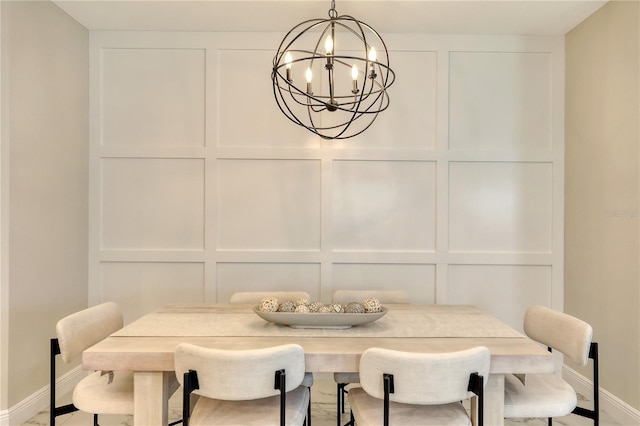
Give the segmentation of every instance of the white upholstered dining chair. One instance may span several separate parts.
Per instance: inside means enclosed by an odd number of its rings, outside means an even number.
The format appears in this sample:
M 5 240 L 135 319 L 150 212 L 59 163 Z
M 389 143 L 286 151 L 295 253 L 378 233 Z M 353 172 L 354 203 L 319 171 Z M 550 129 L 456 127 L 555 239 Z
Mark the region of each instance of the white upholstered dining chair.
M 548 417 L 548 425 L 552 425 L 552 418 L 573 413 L 593 420 L 595 425 L 599 424 L 598 348 L 597 343 L 592 341 L 593 330 L 589 324 L 570 315 L 541 306 L 532 306 L 527 310 L 524 320 L 524 330 L 527 336 L 553 350 L 557 350 L 583 367 L 587 364 L 589 359 L 593 360 L 594 410 L 577 407 L 577 396 L 575 391 L 559 374 L 529 374 L 524 377 L 509 375 L 505 376 L 505 401 L 504 414 L 505 418 L 540 417 Z
M 352 388 L 347 395 L 351 409 L 351 422 L 360 425 L 401 425 L 406 426 L 483 425 L 484 384 L 489 372 L 490 354 L 486 347 L 475 347 L 463 351 L 444 353 L 415 353 L 376 348 L 369 348 L 362 354 L 359 367 L 361 387 Z M 467 412 L 461 401 L 471 399 L 471 417 Z
M 396 304 L 410 304 L 410 299 L 408 293 L 401 290 L 336 290 L 333 295 L 333 303 L 346 304 L 352 302 L 361 302 L 370 297 L 376 297 L 381 303 Z M 359 376 L 358 372 L 334 372 L 334 381 L 336 382 L 337 426 L 341 426 L 341 415 L 345 410 L 345 396 L 348 392 L 346 386 L 359 383 Z
M 261 349 L 243 350 L 226 350 L 206 348 L 186 343 L 182 343 L 177 346 L 175 353 L 175 369 L 177 378 L 183 386 L 183 425 L 266 425 L 299 426 L 304 425 L 309 399 L 309 388 L 301 385 L 305 372 L 305 360 L 303 348 L 298 345 L 290 344 Z M 191 392 L 200 396 L 192 409 L 191 404 Z
M 73 404 L 56 407 L 56 356 L 60 355 L 64 363 L 69 363 L 77 358 L 86 349 L 102 340 L 123 326 L 123 320 L 122 313 L 118 305 L 112 302 L 107 302 L 72 314 L 60 320 L 56 326 L 57 338 L 51 339 L 50 372 L 50 425 L 55 426 L 56 417 L 79 410 L 94 414 L 94 425 L 97 425 L 98 414 L 133 414 L 134 407 L 133 390 L 133 374 L 129 372 L 95 372 L 82 379 L 74 389 L 72 397 Z

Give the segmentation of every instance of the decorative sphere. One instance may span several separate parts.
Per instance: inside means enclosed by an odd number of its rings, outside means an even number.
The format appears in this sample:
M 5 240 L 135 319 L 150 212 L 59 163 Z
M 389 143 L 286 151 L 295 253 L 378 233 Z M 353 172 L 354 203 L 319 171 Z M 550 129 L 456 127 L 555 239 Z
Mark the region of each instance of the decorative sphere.
M 330 306 L 324 305 L 319 307 L 317 312 L 320 313 L 331 313 L 333 312 Z
M 297 299 L 295 303 L 296 306 L 304 305 L 307 306 L 311 303 L 310 302 L 308 299 L 304 298 L 299 298 L 301 299 Z
M 309 307 L 307 305 L 301 304 L 296 306 L 294 312 L 297 313 L 310 313 Z
M 279 301 L 277 298 L 273 297 L 269 297 L 262 300 L 259 305 L 258 308 L 259 311 L 268 312 L 275 312 L 278 310 L 279 306 Z
M 296 307 L 294 303 L 291 301 L 286 301 L 282 303 L 281 303 L 278 309 L 278 312 L 294 312 Z
M 364 308 L 366 313 L 374 313 L 381 312 L 382 310 L 382 304 L 377 298 L 371 297 L 364 300 L 363 305 Z
M 333 303 L 328 306 L 329 307 L 331 312 L 334 313 L 343 313 L 344 311 L 344 309 L 342 305 L 338 303 Z
M 365 309 L 363 305 L 357 302 L 350 302 L 344 306 L 344 312 L 347 313 L 365 313 Z
M 309 304 L 309 308 L 310 312 L 318 312 L 321 307 L 325 306 L 325 304 L 319 301 L 316 301 Z

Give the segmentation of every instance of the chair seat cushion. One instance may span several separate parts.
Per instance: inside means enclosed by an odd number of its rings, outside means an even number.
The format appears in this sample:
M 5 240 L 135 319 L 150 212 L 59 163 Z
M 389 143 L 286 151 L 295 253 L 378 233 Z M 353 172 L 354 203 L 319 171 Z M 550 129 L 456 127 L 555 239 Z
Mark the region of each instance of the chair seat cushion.
M 241 425 L 245 426 L 256 425 L 278 425 L 280 420 L 280 395 L 254 400 L 228 401 L 200 397 L 194 407 L 189 424 L 193 426 L 223 425 L 234 426 Z M 303 426 L 309 401 L 309 388 L 301 386 L 286 394 L 286 426 Z
M 524 384 L 517 377 L 510 375 L 505 375 L 505 391 L 504 414 L 505 418 L 539 417 L 550 417 L 563 416 L 571 413 L 578 403 L 575 391 L 570 385 L 559 376 L 552 374 L 528 374 Z
M 471 425 L 471 421 L 466 411 L 461 403 L 454 403 L 434 406 L 405 404 L 390 402 L 390 409 L 389 420 L 391 425 L 408 425 L 431 426 L 456 425 Z M 357 424 L 362 426 L 383 424 L 383 400 L 369 396 L 361 387 L 349 390 L 348 399 Z
M 72 399 L 74 404 L 79 410 L 90 413 L 101 414 L 133 414 L 134 408 L 133 383 L 133 374 L 130 372 L 116 372 L 110 373 L 94 372 L 80 381 L 73 391 Z
M 338 373 L 334 373 L 334 381 L 337 383 L 342 383 L 346 384 L 355 383 L 360 383 L 360 377 L 358 372 L 336 372 Z

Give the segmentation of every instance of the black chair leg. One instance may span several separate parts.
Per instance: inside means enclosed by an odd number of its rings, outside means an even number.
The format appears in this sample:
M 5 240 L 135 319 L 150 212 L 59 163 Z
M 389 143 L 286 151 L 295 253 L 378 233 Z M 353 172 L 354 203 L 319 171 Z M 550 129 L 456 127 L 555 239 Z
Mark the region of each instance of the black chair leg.
M 338 383 L 337 386 L 336 392 L 337 398 L 336 404 L 337 416 L 337 426 L 342 426 L 341 423 L 341 404 L 342 388 L 342 384 Z
M 98 421 L 98 414 L 94 414 L 93 417 L 93 422 L 94 426 L 99 426 Z
M 346 389 L 347 383 L 337 383 L 336 396 L 337 400 L 336 404 L 337 408 L 337 426 L 353 426 L 354 422 L 353 418 L 348 422 L 343 425 L 341 423 L 341 414 L 345 414 L 345 397 L 348 392 Z
M 72 404 L 56 407 L 56 361 L 55 357 L 61 353 L 57 337 L 50 339 L 50 425 L 55 426 L 56 422 L 56 417 L 74 412 L 79 410 Z
M 349 422 L 348 422 L 343 426 L 355 426 L 355 419 L 353 415 L 353 412 L 350 412 L 350 418 Z
M 307 411 L 307 416 L 305 421 L 305 425 L 307 426 L 311 426 L 311 388 L 309 388 L 309 401 Z
M 573 411 L 574 414 L 584 417 L 592 419 L 594 423 L 594 426 L 599 426 L 599 387 L 598 346 L 598 342 L 592 342 L 590 349 L 589 356 L 592 360 L 593 368 L 593 410 L 590 410 L 583 407 L 576 407 Z

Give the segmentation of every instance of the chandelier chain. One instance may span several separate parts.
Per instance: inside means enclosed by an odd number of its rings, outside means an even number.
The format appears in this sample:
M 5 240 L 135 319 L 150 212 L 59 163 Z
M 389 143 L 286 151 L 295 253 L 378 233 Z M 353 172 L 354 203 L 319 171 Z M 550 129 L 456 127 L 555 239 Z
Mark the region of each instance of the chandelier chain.
M 329 11 L 328 12 L 329 17 L 332 19 L 334 19 L 338 17 L 338 14 L 335 5 L 335 0 L 331 0 L 331 6 Z

